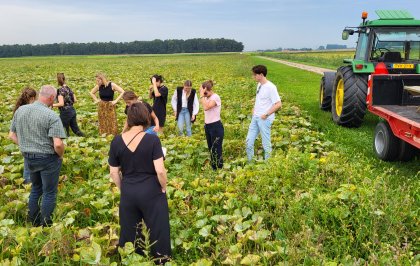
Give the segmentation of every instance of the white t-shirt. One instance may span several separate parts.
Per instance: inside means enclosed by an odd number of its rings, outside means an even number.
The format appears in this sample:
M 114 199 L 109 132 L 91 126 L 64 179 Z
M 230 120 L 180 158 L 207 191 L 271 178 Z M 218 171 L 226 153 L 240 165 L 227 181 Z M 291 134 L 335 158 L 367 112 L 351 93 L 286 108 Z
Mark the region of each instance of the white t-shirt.
M 259 117 L 267 113 L 275 103 L 276 103 L 282 100 L 281 99 L 277 90 L 277 88 L 272 82 L 268 81 L 264 84 L 258 83 L 257 87 L 257 91 L 255 103 L 254 108 L 254 116 L 258 116 Z M 274 112 L 266 119 L 274 120 L 275 116 Z

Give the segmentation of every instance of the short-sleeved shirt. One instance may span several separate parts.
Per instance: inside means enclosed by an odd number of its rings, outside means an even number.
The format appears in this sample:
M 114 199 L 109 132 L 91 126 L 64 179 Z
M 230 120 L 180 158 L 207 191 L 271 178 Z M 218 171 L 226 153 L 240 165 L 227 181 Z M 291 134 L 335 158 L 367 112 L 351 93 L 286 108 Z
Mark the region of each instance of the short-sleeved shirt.
M 25 105 L 18 108 L 14 115 L 13 119 L 11 123 L 10 131 L 15 132 L 17 135 L 19 145 L 21 152 L 30 153 L 55 154 L 53 138 L 59 138 L 64 139 L 66 136 L 61 120 L 58 115 L 44 104 L 38 101 L 37 101 L 32 104 Z
M 213 101 L 217 104 L 214 107 L 206 111 L 207 110 L 204 111 L 205 115 L 205 123 L 208 124 L 216 122 L 221 120 L 221 115 L 220 117 L 221 111 L 221 99 L 217 94 L 213 94 L 205 100 L 208 102 Z
M 63 86 L 57 90 L 57 98 L 58 100 L 58 96 L 62 96 L 64 101 L 64 105 L 63 107 L 59 107 L 59 110 L 62 110 L 67 108 L 68 107 L 73 106 L 74 102 L 74 94 L 72 90 L 67 86 Z
M 139 183 L 144 181 L 149 178 L 157 178 L 157 174 L 155 170 L 153 161 L 163 157 L 163 153 L 161 143 L 157 136 L 150 134 L 145 134 L 133 153 L 126 145 L 121 135 L 116 136 L 111 143 L 108 162 L 111 167 L 120 167 L 123 177 L 121 182 L 128 183 Z
M 153 110 L 152 106 L 148 103 L 143 101 L 140 101 L 140 103 L 144 104 L 148 110 L 150 114 L 152 114 Z M 125 110 L 126 111 L 124 111 L 127 116 L 127 114 L 129 105 L 128 107 L 126 104 Z M 155 123 L 153 119 L 151 119 L 151 126 L 155 126 Z
M 281 99 L 277 90 L 277 88 L 272 82 L 268 81 L 264 84 L 262 84 L 258 83 L 257 88 L 257 90 L 256 99 L 254 107 L 254 116 L 258 116 L 259 117 L 267 113 L 274 104 L 280 101 L 281 101 Z M 275 116 L 274 112 L 266 119 L 273 120 L 274 120 Z

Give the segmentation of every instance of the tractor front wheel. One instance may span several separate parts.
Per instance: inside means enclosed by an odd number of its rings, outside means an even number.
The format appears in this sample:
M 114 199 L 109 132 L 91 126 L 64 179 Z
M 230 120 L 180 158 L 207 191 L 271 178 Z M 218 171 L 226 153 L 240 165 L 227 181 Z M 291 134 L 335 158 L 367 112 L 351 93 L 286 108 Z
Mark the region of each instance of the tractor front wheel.
M 366 104 L 367 84 L 367 78 L 363 75 L 358 75 L 354 74 L 351 66 L 343 66 L 338 69 L 335 78 L 332 94 L 332 102 L 331 109 L 333 121 L 339 125 L 347 127 L 359 127 L 363 121 L 367 108 Z

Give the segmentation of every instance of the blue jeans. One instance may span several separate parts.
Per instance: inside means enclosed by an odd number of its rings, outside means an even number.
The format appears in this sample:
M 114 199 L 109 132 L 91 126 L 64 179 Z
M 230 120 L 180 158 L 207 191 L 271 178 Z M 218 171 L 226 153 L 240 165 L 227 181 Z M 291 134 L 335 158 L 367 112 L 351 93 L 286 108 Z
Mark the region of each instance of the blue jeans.
M 272 150 L 271 139 L 271 126 L 274 121 L 268 119 L 264 120 L 259 117 L 253 116 L 250 124 L 246 140 L 246 146 L 247 158 L 250 163 L 254 155 L 254 144 L 257 137 L 259 133 L 261 133 L 262 143 L 264 151 L 264 159 L 267 160 L 270 156 Z
M 27 162 L 27 158 L 26 160 L 24 156 L 24 166 L 23 173 L 24 183 L 26 184 L 31 183 L 30 174 L 29 167 Z
M 179 114 L 177 124 L 178 125 L 179 135 L 181 136 L 183 135 L 184 123 L 186 127 L 186 136 L 190 136 L 192 135 L 191 124 L 191 118 L 188 108 L 182 108 Z
M 31 177 L 32 187 L 29 198 L 29 220 L 36 226 L 43 225 L 43 226 L 52 224 L 51 217 L 56 205 L 57 188 L 62 161 L 57 154 L 43 154 L 23 153 L 24 157 L 27 162 Z M 39 206 L 39 201 L 42 196 L 41 206 Z
M 156 126 L 152 126 L 148 128 L 145 130 L 145 133 L 155 135 L 157 136 L 157 132 L 153 131 L 155 127 Z

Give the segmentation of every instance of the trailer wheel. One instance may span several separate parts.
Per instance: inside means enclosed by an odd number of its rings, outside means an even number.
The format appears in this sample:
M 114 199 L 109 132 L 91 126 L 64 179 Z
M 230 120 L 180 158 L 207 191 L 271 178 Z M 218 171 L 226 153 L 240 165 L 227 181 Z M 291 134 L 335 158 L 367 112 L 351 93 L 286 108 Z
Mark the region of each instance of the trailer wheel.
M 333 121 L 339 125 L 347 127 L 358 127 L 362 124 L 366 111 L 367 80 L 366 75 L 354 74 L 351 66 L 343 66 L 338 69 L 335 78 L 332 94 L 332 102 L 331 109 Z
M 400 140 L 399 152 L 398 157 L 397 159 L 400 161 L 405 161 L 403 162 L 410 161 L 415 156 L 417 151 L 416 147 L 415 147 L 408 143 L 402 140 Z
M 324 111 L 331 111 L 332 93 L 335 76 L 335 72 L 324 72 L 324 74 L 322 78 L 321 79 L 320 85 L 319 104 L 319 108 Z
M 375 129 L 374 142 L 374 151 L 378 158 L 385 161 L 396 161 L 398 154 L 399 156 L 400 141 L 393 133 L 388 123 L 382 121 L 377 124 Z

